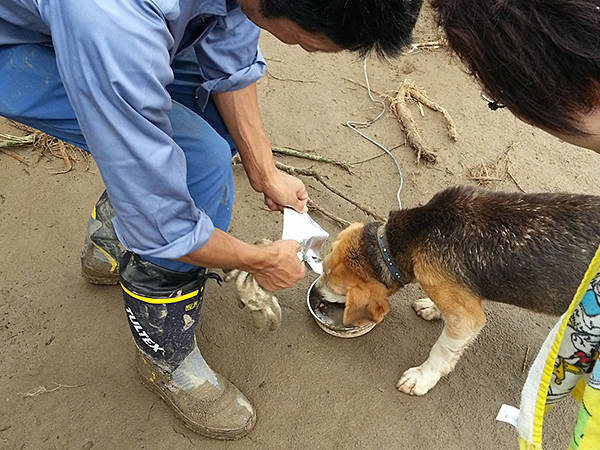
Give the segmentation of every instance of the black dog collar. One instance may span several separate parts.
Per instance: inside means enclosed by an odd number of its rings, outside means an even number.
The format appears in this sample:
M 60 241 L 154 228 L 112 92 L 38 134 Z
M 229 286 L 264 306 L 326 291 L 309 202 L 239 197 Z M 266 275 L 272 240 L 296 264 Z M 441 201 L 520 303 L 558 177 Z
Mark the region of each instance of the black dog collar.
M 400 285 L 406 285 L 407 283 L 403 276 L 399 270 L 395 265 L 393 261 L 388 252 L 388 247 L 385 241 L 385 236 L 384 234 L 385 226 L 381 226 L 377 231 L 377 238 L 381 253 L 383 257 L 385 263 L 393 277 Z

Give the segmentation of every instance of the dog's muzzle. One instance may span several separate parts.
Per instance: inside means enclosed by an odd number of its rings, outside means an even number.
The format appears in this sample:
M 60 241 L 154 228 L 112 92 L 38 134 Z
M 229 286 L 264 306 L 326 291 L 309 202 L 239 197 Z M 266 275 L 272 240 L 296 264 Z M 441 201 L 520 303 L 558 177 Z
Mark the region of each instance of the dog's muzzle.
M 327 285 L 327 276 L 323 273 L 318 279 L 315 285 L 315 292 L 322 298 L 326 301 L 332 303 L 346 303 L 346 296 L 334 293 Z

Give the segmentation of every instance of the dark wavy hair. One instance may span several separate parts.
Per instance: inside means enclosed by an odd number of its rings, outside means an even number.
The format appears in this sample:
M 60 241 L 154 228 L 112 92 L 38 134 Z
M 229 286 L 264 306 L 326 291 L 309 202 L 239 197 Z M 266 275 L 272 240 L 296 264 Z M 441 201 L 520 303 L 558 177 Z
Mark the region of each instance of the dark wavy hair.
M 335 44 L 345 49 L 358 52 L 363 55 L 373 52 L 381 56 L 393 57 L 398 55 L 412 40 L 412 32 L 424 0 L 260 0 L 261 14 L 267 18 L 284 18 L 290 20 L 308 32 L 324 34 Z
M 525 121 L 544 129 L 572 135 L 585 135 L 580 118 L 597 109 L 600 103 L 600 2 L 596 0 L 431 0 L 437 22 L 445 32 L 450 48 L 466 65 L 471 73 L 493 99 L 505 105 L 516 115 Z

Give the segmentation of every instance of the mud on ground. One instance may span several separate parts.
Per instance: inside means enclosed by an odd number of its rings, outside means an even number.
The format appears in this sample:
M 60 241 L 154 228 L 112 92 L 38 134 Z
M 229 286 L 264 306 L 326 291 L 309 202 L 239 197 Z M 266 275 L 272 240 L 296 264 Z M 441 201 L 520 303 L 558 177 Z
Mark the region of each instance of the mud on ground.
M 61 159 L 39 157 L 35 149 L 10 150 L 29 162 L 29 167 L 0 153 L 0 337 L 0 448 L 13 449 L 327 449 L 407 449 L 416 450 L 515 449 L 515 430 L 494 420 L 502 403 L 517 405 L 524 380 L 523 363 L 529 365 L 555 319 L 501 305 L 487 304 L 488 324 L 453 372 L 422 399 L 399 394 L 394 385 L 403 371 L 424 361 L 442 326 L 425 322 L 414 314 L 409 304 L 423 294 L 418 287 L 409 287 L 392 298 L 392 311 L 372 333 L 355 340 L 338 340 L 319 331 L 305 308 L 305 292 L 313 277 L 310 273 L 298 286 L 279 294 L 285 320 L 279 332 L 255 332 L 245 312 L 238 309 L 230 286 L 209 285 L 197 338 L 206 360 L 244 391 L 258 408 L 259 420 L 250 437 L 233 443 L 215 442 L 193 434 L 172 415 L 168 408 L 140 385 L 133 369 L 133 348 L 118 288 L 90 286 L 79 275 L 79 254 L 88 215 L 104 186 L 95 167 L 86 172 L 83 161 L 67 174 L 52 175 L 64 167 Z M 476 182 L 471 178 L 488 174 L 492 188 L 518 190 L 515 180 L 525 191 L 568 191 L 599 194 L 598 155 L 568 145 L 524 124 L 505 111 L 491 112 L 480 98 L 480 90 L 442 50 L 421 50 L 389 64 L 369 59 L 370 80 L 374 89 L 391 93 L 407 77 L 450 112 L 460 133 L 456 144 L 449 139 L 440 115 L 410 106 L 426 144 L 439 153 L 436 166 L 417 165 L 413 151 L 402 144 L 404 136 L 393 116 L 381 120 L 367 132 L 393 151 L 404 172 L 403 204 L 408 207 L 425 202 L 437 191 L 451 185 Z M 262 49 L 269 62 L 269 74 L 259 84 L 261 113 L 273 145 L 288 146 L 351 162 L 379 154 L 379 150 L 343 125 L 346 121 L 370 119 L 376 113 L 363 88 L 344 80 L 343 76 L 363 82 L 362 63 L 349 55 L 311 55 L 283 45 L 267 34 L 262 39 Z M 318 169 L 344 192 L 383 215 L 394 206 L 398 177 L 388 156 L 355 165 L 353 176 L 336 167 L 284 157 L 279 161 Z M 251 190 L 240 166 L 235 168 L 236 202 L 231 233 L 247 241 L 280 236 L 281 216 L 264 210 L 260 197 Z M 568 401 L 550 415 L 545 427 L 547 450 L 565 449 L 577 407 Z M 351 221 L 367 221 L 363 213 L 333 195 L 313 180 L 305 179 L 313 199 L 337 215 Z M 426 11 L 415 34 L 418 42 L 439 38 Z M 510 177 L 491 171 L 510 147 Z M 22 395 L 43 386 L 50 390 L 57 384 L 72 386 L 26 398 Z M 335 224 L 315 212 L 314 216 L 333 236 L 340 230 Z M 12 129 L 3 121 L 0 132 Z

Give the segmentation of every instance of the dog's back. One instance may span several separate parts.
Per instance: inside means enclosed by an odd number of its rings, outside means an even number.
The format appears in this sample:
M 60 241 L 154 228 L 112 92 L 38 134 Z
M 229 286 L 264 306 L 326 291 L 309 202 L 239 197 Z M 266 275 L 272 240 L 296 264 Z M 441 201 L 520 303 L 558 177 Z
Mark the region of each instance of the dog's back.
M 560 314 L 566 310 L 600 242 L 600 197 L 570 194 L 528 194 L 496 192 L 470 187 L 454 187 L 438 193 L 424 206 L 390 214 L 388 230 L 393 229 L 390 246 L 405 256 L 424 251 L 459 282 L 481 297 L 552 314 Z

